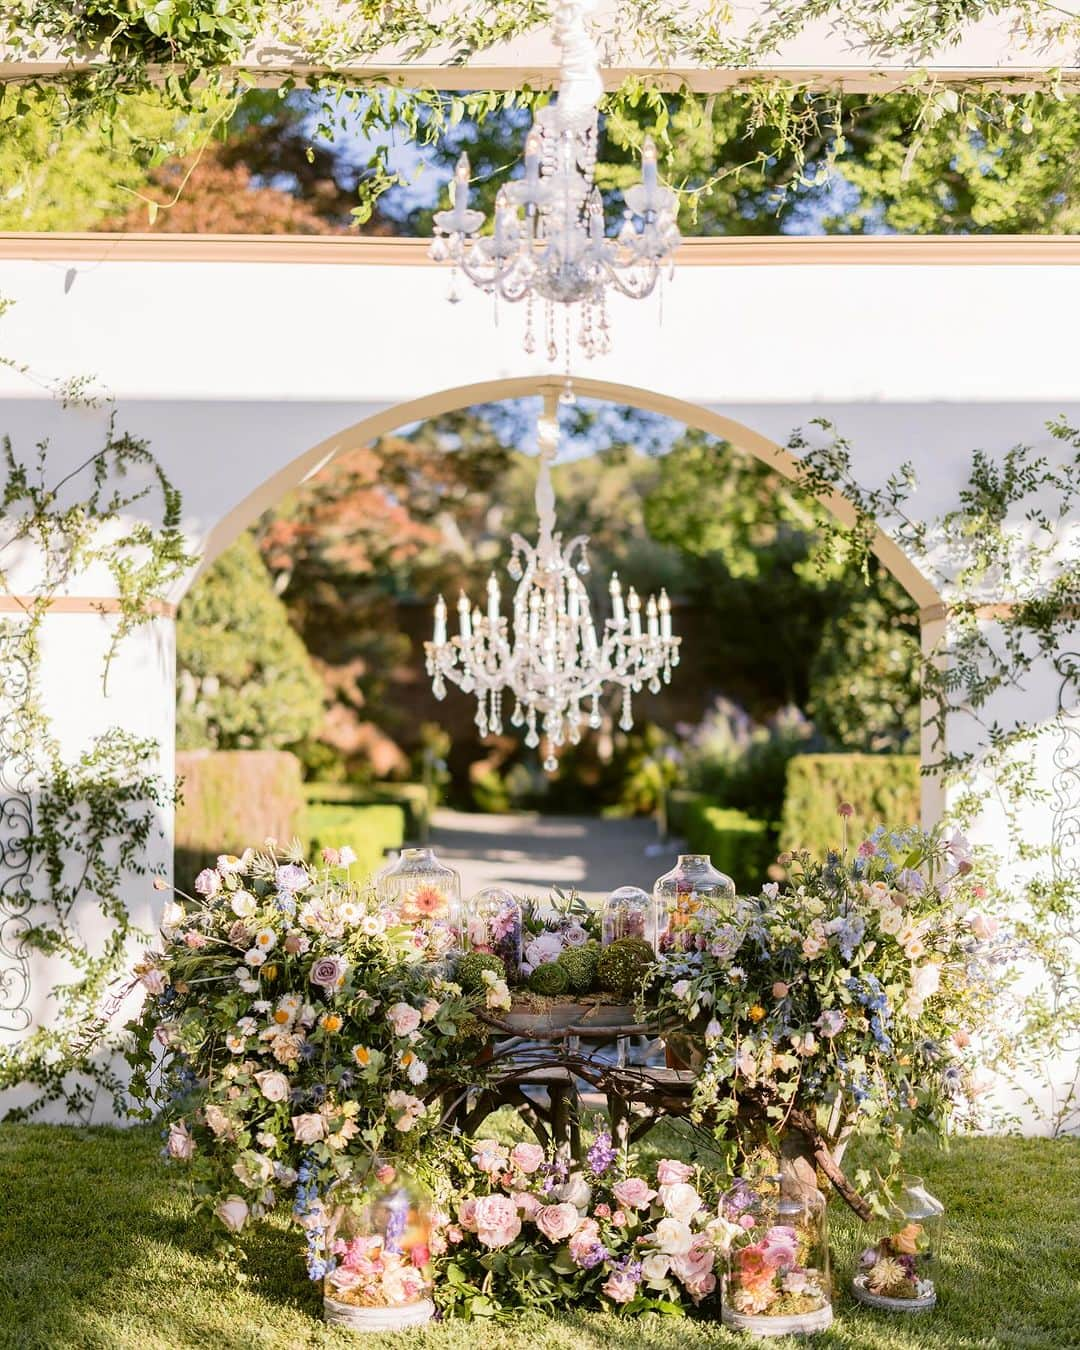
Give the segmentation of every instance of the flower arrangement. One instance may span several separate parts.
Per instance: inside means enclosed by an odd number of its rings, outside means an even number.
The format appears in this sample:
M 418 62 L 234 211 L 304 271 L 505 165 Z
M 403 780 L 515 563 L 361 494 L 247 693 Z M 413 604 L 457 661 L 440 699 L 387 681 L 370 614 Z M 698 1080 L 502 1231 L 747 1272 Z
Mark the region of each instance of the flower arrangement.
M 987 888 L 977 880 L 967 843 L 960 835 L 879 829 L 858 845 L 854 858 L 835 852 L 819 863 L 804 852 L 780 856 L 785 879 L 766 884 L 758 895 L 735 902 L 729 918 L 707 911 L 693 921 L 691 950 L 668 953 L 659 960 L 658 1000 L 661 1015 L 674 1030 L 689 1028 L 701 1062 L 693 1099 L 695 1118 L 712 1120 L 720 1137 L 734 1137 L 745 1153 L 766 1133 L 791 1127 L 826 1143 L 837 1160 L 850 1133 L 861 1124 L 889 1133 L 895 1146 L 906 1130 L 923 1128 L 940 1133 L 956 1118 L 973 1118 L 981 1089 L 973 1048 L 977 1034 L 992 1024 L 994 995 L 1014 950 L 983 911 Z
M 456 1197 L 440 1231 L 440 1255 L 436 1260 L 443 1296 L 452 1312 L 473 1316 L 521 1307 L 594 1306 L 619 1309 L 631 1315 L 652 1310 L 675 1314 L 705 1304 L 715 1296 L 729 1226 L 718 1210 L 714 1183 L 697 1168 L 673 1159 L 662 1159 L 648 1176 L 625 1151 L 614 1147 L 609 1133 L 600 1132 L 579 1167 L 565 1155 L 531 1143 L 503 1144 L 491 1139 L 478 1139 L 459 1156 L 453 1184 Z
M 136 972 L 148 995 L 134 1032 L 132 1092 L 142 1101 L 143 1114 L 162 1113 L 168 1157 L 188 1166 L 200 1206 L 213 1212 L 230 1235 L 271 1211 L 288 1207 L 307 1231 L 312 1278 L 328 1273 L 322 1241 L 328 1190 L 370 1167 L 374 1152 L 416 1153 L 424 1133 L 439 1121 L 438 1089 L 475 1075 L 470 1065 L 484 1034 L 474 1010 L 508 1003 L 507 986 L 493 975 L 477 994 L 465 995 L 410 927 L 381 911 L 372 892 L 348 880 L 348 850 L 328 854 L 322 869 L 309 868 L 296 848 L 282 853 L 269 840 L 264 848 L 222 858 L 196 878 L 193 895 L 178 893 L 164 908 L 161 948 L 142 957 Z
M 493 886 L 481 890 L 468 901 L 466 921 L 466 945 L 470 952 L 496 957 L 501 961 L 505 978 L 512 981 L 518 978 L 522 963 L 522 907 L 514 894 L 505 888 Z
M 583 949 L 590 943 L 598 943 L 600 938 L 600 922 L 596 913 L 572 890 L 568 895 L 555 887 L 551 892 L 550 911 L 542 911 L 537 901 L 530 898 L 524 906 L 524 958 L 521 968 L 521 975 L 527 979 L 532 972 L 543 965 L 559 961 L 564 954 Z

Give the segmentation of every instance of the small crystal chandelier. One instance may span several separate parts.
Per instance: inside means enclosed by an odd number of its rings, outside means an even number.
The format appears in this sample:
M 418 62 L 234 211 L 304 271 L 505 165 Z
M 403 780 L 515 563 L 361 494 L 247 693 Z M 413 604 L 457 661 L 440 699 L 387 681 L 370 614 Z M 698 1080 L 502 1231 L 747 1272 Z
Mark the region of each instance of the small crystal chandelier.
M 545 740 L 543 769 L 551 774 L 558 768 L 556 749 L 579 743 L 585 721 L 592 730 L 601 727 L 600 699 L 606 683 L 622 688 L 620 728 L 628 731 L 633 727 L 632 696 L 645 686 L 656 694 L 678 664 L 680 639 L 672 635 L 670 600 L 663 589 L 658 600 L 651 594 L 644 606 L 632 586 L 624 599 L 617 573 L 610 580 L 611 615 L 597 633 L 586 588 L 580 578 L 589 574 L 586 535 L 576 536 L 564 549 L 561 534 L 555 531 L 555 499 L 550 469 L 558 448 L 558 426 L 552 402 L 539 422 L 539 471 L 535 496 L 540 534 L 535 548 L 515 533 L 507 570 L 515 585 L 512 620 L 500 615 L 501 590 L 494 572 L 488 580 L 486 615 L 462 592 L 457 605 L 459 633 L 448 637 L 446 602 L 440 595 L 435 606 L 433 640 L 425 643 L 426 667 L 437 699 L 445 698 L 447 680 L 477 697 L 476 723 L 480 736 L 503 733 L 503 691 L 512 694 L 511 726 L 525 728 L 525 744 L 533 749 Z
M 545 351 L 550 362 L 559 357 L 554 306 L 564 305 L 566 359 L 571 345 L 571 306 L 580 305 L 579 344 L 588 358 L 611 350 L 606 297 L 611 286 L 632 299 L 651 295 L 681 240 L 675 223 L 676 195 L 658 183 L 656 144 L 647 136 L 642 149 L 642 182 L 625 191 L 625 220 L 616 238 L 606 237 L 602 202 L 594 181 L 598 136 L 597 105 L 603 91 L 597 51 L 584 23 L 596 0 L 569 0 L 554 7 L 555 40 L 562 52 L 558 100 L 539 110 L 525 141 L 524 178 L 506 184 L 497 195 L 493 235 L 477 237 L 485 215 L 469 208 L 470 164 L 463 152 L 450 185 L 450 209 L 435 214 L 431 258 L 452 263 L 451 301 L 459 299 L 456 287 L 457 269 L 482 290 L 510 302 L 526 301 L 525 351 L 532 355 L 537 345 L 535 311 L 537 298 L 543 303 Z

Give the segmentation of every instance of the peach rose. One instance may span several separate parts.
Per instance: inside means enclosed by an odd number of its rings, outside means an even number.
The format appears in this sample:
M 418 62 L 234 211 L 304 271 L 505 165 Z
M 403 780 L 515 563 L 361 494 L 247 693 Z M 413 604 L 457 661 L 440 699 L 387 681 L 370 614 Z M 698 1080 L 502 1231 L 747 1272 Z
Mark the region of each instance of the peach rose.
M 539 1144 L 519 1143 L 510 1151 L 510 1158 L 519 1171 L 527 1175 L 534 1173 L 544 1161 L 545 1153 L 543 1148 Z
M 662 1185 L 667 1185 L 689 1181 L 694 1174 L 694 1169 L 689 1165 L 670 1159 L 661 1159 L 657 1167 L 657 1180 Z
M 326 1131 L 326 1121 L 320 1113 L 308 1113 L 292 1117 L 292 1123 L 295 1137 L 299 1143 L 314 1143 L 324 1138 Z

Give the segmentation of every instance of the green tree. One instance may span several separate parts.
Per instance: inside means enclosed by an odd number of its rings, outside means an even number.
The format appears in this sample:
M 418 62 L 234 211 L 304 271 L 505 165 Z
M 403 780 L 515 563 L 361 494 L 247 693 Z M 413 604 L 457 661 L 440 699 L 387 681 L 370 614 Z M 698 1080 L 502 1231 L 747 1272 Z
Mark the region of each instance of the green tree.
M 179 748 L 248 749 L 279 749 L 315 734 L 323 715 L 323 684 L 298 634 L 291 628 L 284 603 L 274 594 L 271 577 L 251 535 L 244 535 L 196 582 L 180 607 L 177 628 L 178 695 L 177 736 Z

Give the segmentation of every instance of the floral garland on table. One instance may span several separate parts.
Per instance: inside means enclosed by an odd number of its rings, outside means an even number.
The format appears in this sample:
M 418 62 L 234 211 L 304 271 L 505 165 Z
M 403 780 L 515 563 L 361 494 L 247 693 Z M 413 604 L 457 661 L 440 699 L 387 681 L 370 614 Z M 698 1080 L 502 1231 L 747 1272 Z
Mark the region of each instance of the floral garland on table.
M 694 950 L 661 957 L 655 987 L 660 1019 L 689 1028 L 675 1043 L 699 1064 L 693 1099 L 694 1118 L 707 1121 L 745 1157 L 767 1138 L 791 1128 L 820 1144 L 838 1161 L 848 1137 L 860 1126 L 885 1134 L 893 1146 L 888 1176 L 896 1172 L 903 1135 L 921 1128 L 943 1137 L 955 1121 L 973 1120 L 984 1083 L 977 1075 L 976 1039 L 992 1032 L 996 996 L 1017 948 L 982 911 L 988 891 L 974 873 L 967 843 L 959 833 L 888 832 L 883 826 L 859 844 L 853 859 L 835 853 L 818 863 L 805 853 L 781 855 L 786 879 L 765 885 L 759 895 L 736 902 L 728 914 L 705 912 L 695 919 Z
M 415 943 L 413 927 L 378 909 L 370 890 L 348 880 L 351 850 L 328 850 L 318 871 L 305 865 L 297 848 L 281 852 L 271 840 L 260 850 L 221 858 L 197 877 L 194 896 L 181 894 L 165 907 L 161 950 L 145 954 L 135 972 L 150 996 L 131 1028 L 132 1091 L 145 1118 L 161 1112 L 169 1158 L 188 1164 L 200 1206 L 213 1211 L 229 1233 L 239 1233 L 249 1220 L 286 1206 L 307 1229 L 313 1277 L 325 1274 L 319 1249 L 325 1196 L 333 1184 L 367 1172 L 376 1153 L 416 1154 L 441 1117 L 439 1092 L 477 1079 L 474 1059 L 485 1032 L 474 1014 L 479 1007 L 501 1007 L 508 998 L 504 982 L 493 978 L 478 996 L 467 996 L 448 977 L 448 967 Z

